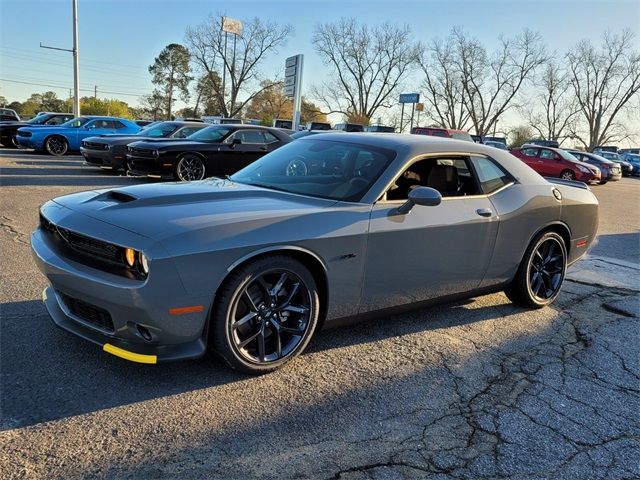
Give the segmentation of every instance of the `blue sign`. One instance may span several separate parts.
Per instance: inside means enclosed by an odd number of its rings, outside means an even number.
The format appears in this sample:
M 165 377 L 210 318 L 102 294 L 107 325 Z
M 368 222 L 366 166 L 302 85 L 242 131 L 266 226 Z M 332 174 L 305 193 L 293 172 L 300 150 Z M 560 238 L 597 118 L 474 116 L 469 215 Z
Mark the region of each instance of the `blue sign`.
M 400 94 L 400 98 L 399 102 L 402 103 L 419 103 L 420 94 L 416 93 L 403 93 L 405 94 Z

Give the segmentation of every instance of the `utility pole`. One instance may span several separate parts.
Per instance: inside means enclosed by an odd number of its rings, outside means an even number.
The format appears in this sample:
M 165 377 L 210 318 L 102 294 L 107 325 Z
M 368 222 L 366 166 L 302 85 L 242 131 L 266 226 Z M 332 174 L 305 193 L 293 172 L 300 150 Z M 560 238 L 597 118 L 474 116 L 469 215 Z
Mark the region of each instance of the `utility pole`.
M 98 100 L 97 99 L 97 88 L 98 88 L 96 84 L 94 87 L 94 99 Z
M 73 113 L 75 117 L 80 116 L 80 109 L 79 84 L 79 66 L 78 43 L 78 30 L 77 7 L 77 0 L 72 0 L 73 12 L 73 48 L 69 49 L 47 46 L 40 43 L 40 47 L 43 48 L 69 52 L 73 53 L 74 67 L 74 84 L 73 107 Z

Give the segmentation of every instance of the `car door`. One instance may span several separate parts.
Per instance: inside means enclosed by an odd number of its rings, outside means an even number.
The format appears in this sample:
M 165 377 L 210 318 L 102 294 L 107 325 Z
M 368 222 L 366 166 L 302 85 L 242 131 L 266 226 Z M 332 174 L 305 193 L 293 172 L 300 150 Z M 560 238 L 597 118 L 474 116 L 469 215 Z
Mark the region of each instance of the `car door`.
M 560 156 L 555 152 L 549 149 L 541 148 L 539 154 L 539 168 L 538 173 L 544 176 L 553 177 L 559 177 L 562 170 L 562 160 Z
M 406 201 L 392 194 L 403 178 L 403 186 L 409 178 L 412 184 L 409 189 L 418 186 L 438 186 L 431 180 L 432 172 L 421 176 L 413 170 L 413 164 L 398 177 L 385 196 L 373 205 L 370 220 L 366 257 L 366 271 L 360 313 L 368 311 L 417 302 L 472 290 L 478 287 L 482 281 L 492 255 L 498 228 L 498 218 L 488 197 L 480 191 L 478 181 L 469 165 L 470 157 L 449 156 L 445 158 L 429 157 L 414 163 L 429 162 L 438 166 L 438 170 L 447 165 L 454 167 L 461 186 L 467 184 L 457 192 L 444 192 L 440 205 L 429 207 L 415 205 L 407 215 L 399 214 L 396 209 Z
M 541 162 L 538 156 L 540 148 L 535 147 L 531 147 L 529 148 L 525 148 L 520 150 L 520 157 L 526 164 L 539 173 L 540 165 Z
M 230 175 L 252 163 L 266 153 L 268 149 L 261 131 L 256 129 L 240 129 L 228 136 L 219 148 L 219 153 L 214 160 L 211 170 L 215 170 L 214 175 Z

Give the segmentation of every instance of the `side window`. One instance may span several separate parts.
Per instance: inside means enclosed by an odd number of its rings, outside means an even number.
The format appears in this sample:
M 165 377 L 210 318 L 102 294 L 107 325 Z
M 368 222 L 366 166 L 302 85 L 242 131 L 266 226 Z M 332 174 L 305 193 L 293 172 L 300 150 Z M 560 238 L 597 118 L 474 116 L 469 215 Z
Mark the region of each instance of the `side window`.
M 119 121 L 112 121 L 113 127 L 109 127 L 112 128 L 119 129 L 123 129 L 127 128 L 124 124 Z
M 538 149 L 536 148 L 527 148 L 522 150 L 522 154 L 525 156 L 530 157 L 536 157 L 537 155 Z
M 265 136 L 266 143 L 273 143 L 279 141 L 279 140 L 276 136 L 271 133 L 267 131 L 268 132 L 263 132 L 264 138 Z
M 59 125 L 67 121 L 67 117 L 56 116 L 51 118 L 44 123 L 47 125 Z
M 201 129 L 197 127 L 185 127 L 178 132 L 173 136 L 176 138 L 186 138 L 197 131 Z
M 265 144 L 264 138 L 261 131 L 255 130 L 246 130 L 238 133 L 236 136 L 241 139 L 243 144 Z M 238 136 L 239 133 L 239 137 Z
M 450 157 L 448 158 L 429 158 L 417 161 L 408 167 L 396 180 L 387 193 L 387 200 L 406 200 L 410 191 L 416 187 L 425 186 L 438 190 L 443 197 L 455 197 L 480 194 L 472 177 L 470 171 L 468 163 L 468 157 Z
M 553 151 L 545 149 L 541 149 L 540 154 L 540 158 L 549 159 L 554 159 L 556 155 Z
M 489 194 L 513 182 L 512 177 L 500 166 L 488 158 L 484 157 L 471 157 L 471 161 L 474 167 L 483 193 Z

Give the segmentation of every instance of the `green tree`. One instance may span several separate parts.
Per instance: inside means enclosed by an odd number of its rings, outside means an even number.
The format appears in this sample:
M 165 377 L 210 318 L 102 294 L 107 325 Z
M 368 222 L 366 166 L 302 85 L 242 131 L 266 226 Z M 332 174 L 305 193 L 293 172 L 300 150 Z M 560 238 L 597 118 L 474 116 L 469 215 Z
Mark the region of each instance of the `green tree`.
M 223 110 L 220 101 L 221 79 L 217 72 L 208 72 L 201 75 L 198 79 L 196 86 L 196 103 L 193 110 L 194 116 L 201 114 L 204 115 L 223 115 Z
M 509 147 L 512 148 L 517 148 L 523 145 L 529 139 L 533 138 L 533 131 L 531 127 L 527 125 L 523 125 L 514 128 L 509 132 L 509 136 L 511 140 Z
M 156 57 L 153 65 L 149 66 L 149 71 L 153 77 L 152 81 L 162 93 L 164 97 L 165 109 L 167 118 L 171 120 L 171 115 L 176 93 L 186 102 L 189 96 L 188 86 L 192 78 L 190 75 L 190 54 L 186 47 L 179 44 L 168 44 L 161 52 L 158 57 Z

